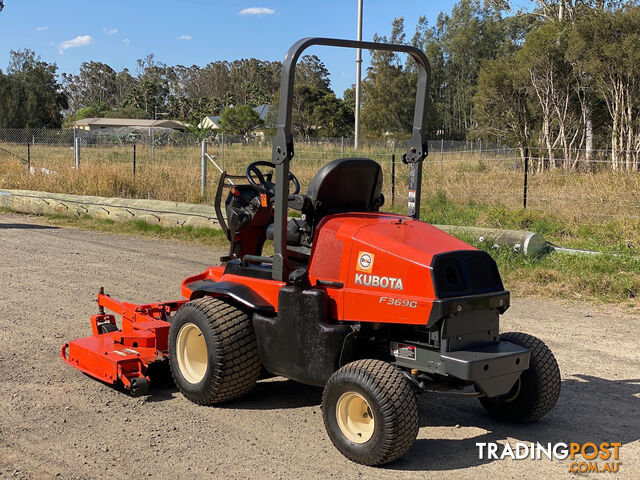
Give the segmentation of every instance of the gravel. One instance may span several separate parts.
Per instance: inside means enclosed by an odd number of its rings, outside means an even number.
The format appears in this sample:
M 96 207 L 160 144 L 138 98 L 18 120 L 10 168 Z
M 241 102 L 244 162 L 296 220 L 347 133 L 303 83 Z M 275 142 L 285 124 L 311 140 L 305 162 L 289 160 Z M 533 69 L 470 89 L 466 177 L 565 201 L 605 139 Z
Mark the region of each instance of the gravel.
M 420 398 L 421 426 L 416 443 L 403 458 L 381 469 L 354 465 L 337 452 L 324 431 L 320 407 L 321 390 L 279 378 L 261 381 L 249 396 L 220 407 L 200 407 L 185 400 L 172 384 L 153 385 L 150 396 L 134 399 L 67 366 L 60 360 L 60 346 L 67 340 L 90 335 L 89 317 L 96 312 L 94 296 L 101 285 L 116 299 L 142 303 L 180 298 L 180 280 L 213 265 L 224 252 L 182 243 L 50 227 L 44 220 L 11 214 L 0 214 L 0 479 L 72 479 L 119 478 L 145 479 L 238 478 L 424 478 L 433 473 L 439 478 L 568 478 L 580 476 L 568 472 L 570 460 L 479 460 L 476 442 L 622 442 L 618 478 L 640 478 L 640 349 L 640 320 L 620 307 L 516 297 L 502 321 L 502 331 L 523 331 L 540 337 L 556 353 L 564 382 L 557 408 L 537 424 L 521 427 L 491 421 L 476 400 L 426 396 Z

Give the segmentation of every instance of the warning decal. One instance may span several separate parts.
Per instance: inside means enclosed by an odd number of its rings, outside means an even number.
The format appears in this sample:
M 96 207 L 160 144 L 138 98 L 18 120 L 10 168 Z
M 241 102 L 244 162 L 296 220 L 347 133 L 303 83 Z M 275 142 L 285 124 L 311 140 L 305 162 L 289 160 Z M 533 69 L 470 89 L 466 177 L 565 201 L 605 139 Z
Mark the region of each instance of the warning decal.
M 416 360 L 416 353 L 415 346 L 400 343 L 396 342 L 391 342 L 390 346 L 392 355 L 398 358 L 406 359 L 411 360 Z

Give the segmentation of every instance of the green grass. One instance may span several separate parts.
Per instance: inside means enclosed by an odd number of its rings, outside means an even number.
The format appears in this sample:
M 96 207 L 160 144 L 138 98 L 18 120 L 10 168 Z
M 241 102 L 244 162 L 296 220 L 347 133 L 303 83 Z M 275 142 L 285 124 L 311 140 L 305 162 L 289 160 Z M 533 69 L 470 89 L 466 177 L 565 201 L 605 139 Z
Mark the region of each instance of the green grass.
M 515 253 L 509 248 L 492 249 L 475 243 L 476 246 L 489 252 L 497 262 L 506 288 L 519 295 L 534 295 L 567 298 L 579 300 L 592 300 L 608 303 L 621 303 L 631 306 L 639 306 L 638 297 L 640 293 L 640 259 L 631 256 L 617 257 L 609 255 L 592 256 L 588 255 L 567 255 L 554 253 L 538 258 L 531 258 Z
M 443 192 L 439 192 L 423 200 L 421 211 L 421 219 L 429 223 L 524 230 L 536 232 L 555 245 L 572 248 L 584 249 L 624 255 L 640 256 L 640 220 L 619 218 L 602 221 L 596 216 L 592 222 L 584 218 L 574 219 L 555 216 L 548 212 L 510 208 L 480 204 L 474 202 L 458 203 L 450 199 Z
M 43 216 L 50 225 L 92 231 L 96 231 L 126 235 L 134 235 L 166 240 L 175 240 L 221 248 L 228 248 L 228 243 L 224 234 L 221 230 L 188 226 L 180 227 L 167 227 L 149 224 L 143 221 L 117 222 L 110 220 L 96 219 L 85 216 L 77 218 L 57 215 Z
M 530 210 L 481 205 L 470 202 L 462 204 L 453 202 L 442 193 L 438 193 L 422 202 L 421 219 L 429 223 L 530 230 L 541 234 L 550 242 L 559 246 L 600 251 L 603 255 L 571 255 L 552 253 L 539 258 L 526 257 L 505 247 L 495 250 L 485 243 L 480 243 L 470 236 L 462 240 L 490 253 L 497 262 L 506 287 L 519 295 L 535 295 L 612 303 L 621 303 L 631 306 L 640 306 L 640 221 L 622 219 L 597 222 L 573 221 Z

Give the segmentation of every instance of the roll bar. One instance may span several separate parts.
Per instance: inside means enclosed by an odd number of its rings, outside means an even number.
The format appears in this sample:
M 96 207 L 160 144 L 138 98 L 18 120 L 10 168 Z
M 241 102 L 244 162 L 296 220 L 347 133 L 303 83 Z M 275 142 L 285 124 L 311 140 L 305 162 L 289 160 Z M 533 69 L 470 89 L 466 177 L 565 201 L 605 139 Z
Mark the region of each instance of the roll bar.
M 403 161 L 410 165 L 408 201 L 407 215 L 418 219 L 420 208 L 422 162 L 427 155 L 427 139 L 424 128 L 431 74 L 429 63 L 424 53 L 416 47 L 405 45 L 315 37 L 310 37 L 299 40 L 291 46 L 284 58 L 282 69 L 276 135 L 273 142 L 272 161 L 276 166 L 275 205 L 274 220 L 274 250 L 272 278 L 278 281 L 285 281 L 290 270 L 286 247 L 286 238 L 289 178 L 289 163 L 294 155 L 293 136 L 291 130 L 292 106 L 296 63 L 302 52 L 309 47 L 315 45 L 365 49 L 406 53 L 412 56 L 418 67 L 418 80 L 412 134 L 407 146 L 407 151 L 403 156 Z

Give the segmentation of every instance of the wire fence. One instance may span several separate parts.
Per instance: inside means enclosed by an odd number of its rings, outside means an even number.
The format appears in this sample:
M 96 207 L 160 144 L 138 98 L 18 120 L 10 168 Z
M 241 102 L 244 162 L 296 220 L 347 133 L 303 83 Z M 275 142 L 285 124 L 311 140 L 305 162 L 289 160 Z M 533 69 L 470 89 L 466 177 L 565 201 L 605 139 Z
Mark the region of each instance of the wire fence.
M 64 130 L 0 130 L 0 188 L 22 189 L 114 197 L 148 198 L 206 204 L 212 203 L 220 168 L 234 174 L 242 174 L 249 163 L 258 160 L 269 160 L 271 156 L 271 139 L 257 134 L 250 138 L 216 133 L 206 140 L 204 157 L 202 140 L 188 133 L 156 128 L 143 129 Z M 618 220 L 622 218 L 640 218 L 640 175 L 635 168 L 612 170 L 608 150 L 574 151 L 566 158 L 563 150 L 554 150 L 553 155 L 536 149 L 516 148 L 478 141 L 437 141 L 429 141 L 429 155 L 424 163 L 422 193 L 425 198 L 438 195 L 459 204 L 492 205 L 510 208 L 525 208 L 571 218 L 589 218 L 595 221 Z M 354 151 L 352 138 L 295 138 L 295 156 L 290 167 L 305 188 L 317 170 L 329 161 L 343 157 L 368 157 L 381 164 L 384 174 L 384 193 L 387 200 L 386 207 L 401 208 L 407 201 L 408 166 L 401 161 L 406 141 L 392 138 L 360 140 L 360 149 Z

